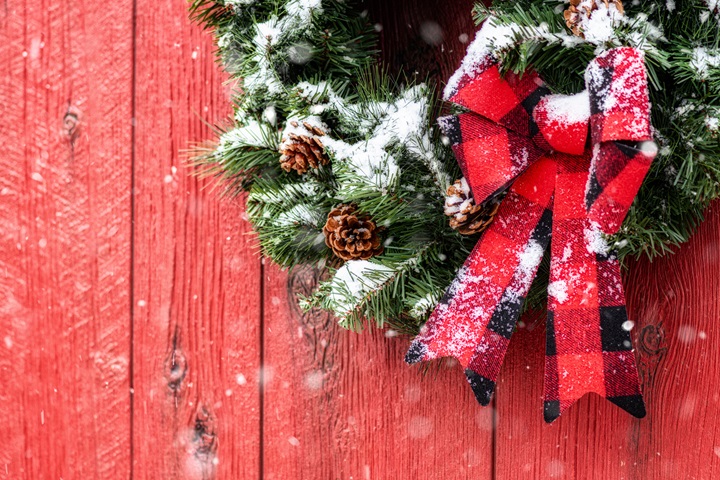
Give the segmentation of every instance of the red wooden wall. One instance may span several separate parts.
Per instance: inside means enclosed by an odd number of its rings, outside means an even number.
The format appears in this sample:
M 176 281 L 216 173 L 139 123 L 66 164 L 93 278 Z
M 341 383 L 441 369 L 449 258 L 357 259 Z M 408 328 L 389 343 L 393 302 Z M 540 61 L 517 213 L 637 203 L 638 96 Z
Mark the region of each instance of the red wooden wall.
M 492 407 L 478 407 L 457 366 L 448 363 L 429 379 L 401 361 L 409 340 L 371 331 L 359 336 L 339 329 L 331 317 L 318 312 L 302 315 L 291 293 L 312 288 L 315 273 L 306 269 L 289 276 L 259 259 L 240 201 L 220 201 L 210 182 L 190 175 L 183 150 L 212 135 L 204 122 L 220 122 L 229 114 L 228 87 L 213 60 L 211 36 L 188 21 L 185 0 L 39 0 L 5 0 L 0 6 L 0 414 L 0 479 L 503 479 L 710 479 L 720 477 L 720 208 L 716 205 L 692 241 L 673 257 L 632 265 L 627 274 L 628 296 L 650 415 L 637 421 L 597 398 L 587 397 L 551 426 L 544 425 L 541 411 L 543 324 L 529 319 L 513 340 Z M 468 0 L 400 2 L 371 1 L 370 11 L 384 26 L 383 44 L 389 61 L 447 76 L 463 53 L 459 33 L 472 33 Z M 420 48 L 423 24 L 438 21 L 446 36 L 441 48 Z

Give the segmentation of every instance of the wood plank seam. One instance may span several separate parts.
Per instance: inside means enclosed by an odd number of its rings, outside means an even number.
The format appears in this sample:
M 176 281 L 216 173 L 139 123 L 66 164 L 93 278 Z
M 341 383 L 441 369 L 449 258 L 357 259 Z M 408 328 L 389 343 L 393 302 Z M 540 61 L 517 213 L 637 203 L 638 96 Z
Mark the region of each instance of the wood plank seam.
M 129 329 L 130 342 L 129 349 L 129 391 L 130 401 L 129 410 L 130 422 L 129 433 L 130 437 L 129 442 L 129 480 L 134 480 L 134 466 L 135 444 L 134 439 L 135 417 L 134 412 L 135 372 L 135 353 L 134 349 L 135 331 L 135 243 L 136 228 L 135 223 L 136 207 L 135 203 L 136 181 L 136 148 L 137 134 L 136 130 L 137 96 L 137 0 L 132 0 L 131 15 L 131 100 L 131 147 L 130 204 L 130 263 L 129 282 L 130 286 L 129 299 L 129 318 L 130 322 Z
M 264 446 L 265 440 L 264 436 L 265 420 L 265 387 L 266 383 L 265 374 L 265 287 L 266 278 L 265 265 L 265 258 L 262 257 L 260 263 L 260 315 L 259 338 L 259 371 L 258 375 L 259 415 L 259 437 L 258 441 L 259 457 L 259 465 L 258 470 L 259 480 L 264 480 Z

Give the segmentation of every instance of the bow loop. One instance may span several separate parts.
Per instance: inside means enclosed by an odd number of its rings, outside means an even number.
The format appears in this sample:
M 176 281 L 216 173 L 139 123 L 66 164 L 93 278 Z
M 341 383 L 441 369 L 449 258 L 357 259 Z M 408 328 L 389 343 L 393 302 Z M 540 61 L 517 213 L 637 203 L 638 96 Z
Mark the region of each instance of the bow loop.
M 623 141 L 636 142 L 652 140 L 650 117 L 650 104 L 643 52 L 633 48 L 622 47 L 609 50 L 592 60 L 586 69 L 585 82 L 589 92 L 592 134 L 593 143 L 612 141 Z
M 586 148 L 589 126 L 590 113 L 588 92 L 584 91 L 575 95 L 550 95 L 545 97 L 539 102 L 534 111 L 534 118 L 544 138 L 553 150 L 574 155 L 582 155 Z
M 508 71 L 503 77 L 498 67 L 497 61 L 490 57 L 486 57 L 471 74 L 464 77 L 461 82 L 461 87 L 447 100 L 462 106 L 479 115 L 518 134 L 528 137 L 534 137 L 538 131 L 532 116 L 532 112 L 539 101 L 545 96 L 551 94 L 537 73 L 531 70 L 519 75 Z
M 592 142 L 594 146 L 589 178 L 586 188 L 585 201 L 589 217 L 605 234 L 613 234 L 618 231 L 657 153 L 657 148 L 652 141 L 649 95 L 643 53 L 632 48 L 616 48 L 603 53 L 591 62 L 586 70 L 585 78 L 590 100 Z
M 502 76 L 495 58 L 488 56 L 480 61 L 471 72 L 460 79 L 459 86 L 447 99 L 470 110 L 470 112 L 455 116 L 450 116 L 439 119 L 441 128 L 450 140 L 458 162 L 471 188 L 475 202 L 479 204 L 506 190 L 516 178 L 551 149 L 540 133 L 532 114 L 537 104 L 550 93 L 536 72 L 530 70 L 520 75 L 509 72 Z

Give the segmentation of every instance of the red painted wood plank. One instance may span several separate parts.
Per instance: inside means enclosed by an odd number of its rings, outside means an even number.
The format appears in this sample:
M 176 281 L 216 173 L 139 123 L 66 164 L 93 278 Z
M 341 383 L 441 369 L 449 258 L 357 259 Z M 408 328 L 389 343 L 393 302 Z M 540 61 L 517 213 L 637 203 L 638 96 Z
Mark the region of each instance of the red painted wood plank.
M 479 408 L 458 366 L 444 367 L 425 377 L 420 370 L 408 367 L 403 360 L 409 339 L 388 337 L 374 329 L 361 335 L 342 330 L 328 314 L 318 312 L 302 315 L 293 297 L 298 290 L 308 293 L 315 281 L 307 272 L 289 277 L 273 266 L 266 270 L 264 342 L 264 479 L 349 478 L 353 479 L 410 478 L 491 479 L 493 454 L 492 441 L 493 410 Z M 440 10 L 432 0 L 391 2 L 369 1 L 370 17 L 383 26 L 383 56 L 392 69 L 417 70 L 423 79 L 428 73 L 439 79 L 450 75 L 465 52 L 460 34 L 473 32 L 470 14 L 471 1 L 454 2 Z M 442 40 L 439 45 L 430 46 L 425 40 Z
M 644 261 L 631 265 L 625 280 L 630 317 L 636 321 L 634 334 L 649 416 L 641 420 L 633 419 L 597 396 L 587 396 L 551 426 L 543 425 L 541 404 L 544 342 L 544 326 L 541 322 L 514 335 L 497 391 L 498 418 L 497 449 L 497 475 L 503 479 L 557 478 L 562 479 L 710 479 L 720 476 L 720 421 L 717 414 L 720 409 L 720 378 L 715 373 L 720 366 L 720 325 L 720 252 L 720 207 L 715 203 L 697 234 L 677 254 L 651 263 Z
M 310 292 L 314 283 L 313 275 L 307 270 L 289 277 L 274 266 L 267 269 L 265 303 L 264 478 L 269 480 L 349 478 L 353 479 L 412 478 L 491 479 L 493 410 L 479 408 L 457 365 L 443 366 L 425 377 L 419 369 L 405 365 L 402 358 L 409 344 L 409 339 L 388 337 L 376 328 L 361 335 L 341 329 L 329 315 L 317 312 L 302 315 L 291 292 Z
M 181 0 L 137 1 L 137 82 L 136 113 L 134 325 L 134 479 L 183 478 L 257 479 L 259 464 L 259 397 L 257 382 L 260 312 L 260 262 L 239 202 L 222 202 L 211 187 L 215 181 L 194 178 L 182 152 L 191 144 L 214 137 L 203 122 L 223 121 L 230 112 L 229 96 L 219 69 L 213 60 L 212 36 L 188 20 L 187 2 Z
M 129 307 L 130 277 L 130 198 L 132 42 L 132 1 L 120 0 L 106 4 L 90 1 L 49 0 L 39 3 L 20 0 L 7 0 L 0 9 L 0 146 L 0 304 L 0 478 L 36 480 L 66 478 L 122 479 L 130 476 L 130 404 L 129 381 L 130 354 Z

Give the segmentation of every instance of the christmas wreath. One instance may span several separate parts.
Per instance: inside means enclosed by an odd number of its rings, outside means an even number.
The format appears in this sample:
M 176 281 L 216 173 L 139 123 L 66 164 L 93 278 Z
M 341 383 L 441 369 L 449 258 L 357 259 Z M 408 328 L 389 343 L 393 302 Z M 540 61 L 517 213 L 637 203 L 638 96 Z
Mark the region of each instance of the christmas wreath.
M 587 390 L 599 393 L 637 416 L 644 416 L 620 282 L 620 265 L 624 257 L 665 255 L 688 239 L 709 203 L 720 195 L 720 8 L 715 1 L 675 1 L 543 0 L 495 1 L 491 7 L 477 5 L 474 12 L 480 29 L 459 69 L 444 88 L 446 104 L 436 98 L 433 86 L 387 75 L 378 64 L 375 48 L 378 30 L 359 2 L 332 0 L 195 0 L 191 8 L 196 20 L 214 28 L 223 66 L 238 82 L 233 126 L 220 132 L 219 142 L 203 152 L 198 161 L 224 180 L 230 194 L 247 192 L 247 211 L 265 254 L 284 268 L 311 263 L 328 271 L 315 293 L 302 299 L 303 306 L 329 309 L 345 328 L 360 328 L 364 319 L 419 335 L 407 356 L 410 363 L 448 355 L 458 357 L 481 404 L 487 403 L 510 336 L 522 309 L 549 300 L 545 415 L 550 422 Z M 436 117 L 443 111 L 455 113 L 438 124 Z

